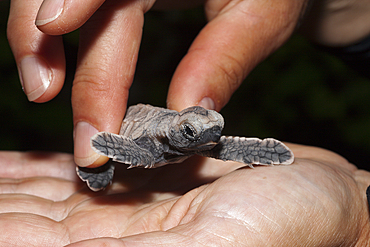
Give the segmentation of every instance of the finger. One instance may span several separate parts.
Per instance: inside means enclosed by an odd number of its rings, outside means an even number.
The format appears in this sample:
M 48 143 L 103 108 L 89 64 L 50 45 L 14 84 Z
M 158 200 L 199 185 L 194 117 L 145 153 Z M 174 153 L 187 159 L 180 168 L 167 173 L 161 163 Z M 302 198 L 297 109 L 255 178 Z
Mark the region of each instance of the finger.
M 64 246 L 70 243 L 70 242 L 68 229 L 62 224 L 43 216 L 31 214 L 17 213 L 7 213 L 5 214 L 0 214 L 0 228 L 2 229 L 1 234 L 1 244 L 4 246 Z
M 18 68 L 21 83 L 24 91 L 30 101 L 39 102 L 44 102 L 50 100 L 58 94 L 63 85 L 65 74 L 65 62 L 63 45 L 61 37 L 55 37 L 47 35 L 38 30 L 34 23 L 38 9 L 41 3 L 41 0 L 32 0 L 28 1 L 16 0 L 12 0 L 9 16 L 7 32 L 9 43 L 13 52 Z
M 20 152 L 2 151 L 0 154 L 0 177 L 5 178 L 11 178 L 15 179 L 31 177 L 54 177 L 63 179 L 71 181 L 79 181 L 75 171 L 75 166 L 72 155 L 68 154 L 54 153 L 28 152 Z
M 305 0 L 297 1 L 286 0 L 277 2 L 265 0 L 261 1 L 213 1 L 209 0 L 206 5 L 206 12 L 211 20 L 200 33 L 179 65 L 172 79 L 168 96 L 168 108 L 179 110 L 192 105 L 200 105 L 212 109 L 220 110 L 228 101 L 233 92 L 237 89 L 243 80 L 254 67 L 283 43 L 290 36 L 294 29 L 305 4 Z
M 0 198 L 9 198 L 3 203 L 0 203 L 0 212 L 2 208 L 13 211 L 17 206 L 23 207 L 28 210 L 27 204 L 33 200 L 32 195 L 37 197 L 54 201 L 62 201 L 66 199 L 85 185 L 80 182 L 80 186 L 74 182 L 69 181 L 62 179 L 51 178 L 49 177 L 37 178 L 34 177 L 32 178 L 21 179 L 17 180 L 0 178 L 0 194 L 4 195 L 6 196 L 0 196 Z M 22 203 L 17 203 L 16 204 L 17 200 L 13 201 L 7 200 L 11 197 L 10 194 L 24 195 L 26 199 L 21 199 L 20 202 Z M 14 203 L 14 208 L 9 206 Z M 6 202 L 5 206 L 3 205 Z
M 38 12 L 35 24 L 37 25 L 39 29 L 48 34 L 53 35 L 59 35 L 73 31 L 82 26 L 93 14 L 104 2 L 104 0 L 84 0 L 80 1 L 68 0 L 44 0 Z
M 81 34 L 78 63 L 72 93 L 72 103 L 75 127 L 74 140 L 75 147 L 74 151 L 76 163 L 80 166 L 87 166 L 95 163 L 92 167 L 101 165 L 107 161 L 106 157 L 101 158 L 90 148 L 90 137 L 100 131 L 105 131 L 113 133 L 118 133 L 126 108 L 129 88 L 132 82 L 141 38 L 143 22 L 143 14 L 149 7 L 139 1 L 109 1 L 104 4 L 89 20 L 81 29 Z

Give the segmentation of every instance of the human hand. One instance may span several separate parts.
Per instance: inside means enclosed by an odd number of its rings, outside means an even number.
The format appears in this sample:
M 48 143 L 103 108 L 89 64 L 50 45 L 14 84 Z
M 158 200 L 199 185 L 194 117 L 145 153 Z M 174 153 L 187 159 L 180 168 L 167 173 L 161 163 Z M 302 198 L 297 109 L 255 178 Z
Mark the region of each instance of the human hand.
M 370 174 L 353 166 L 340 156 L 322 149 L 290 144 L 296 158 L 295 163 L 287 166 L 244 168 L 243 164 L 196 157 L 180 164 L 153 169 L 128 169 L 123 165 L 118 166 L 113 184 L 104 191 L 98 193 L 90 191 L 75 175 L 75 166 L 72 155 L 51 153 L 46 154 L 7 152 L 0 152 L 0 212 L 1 243 L 10 246 L 69 246 L 73 247 L 96 246 L 103 243 L 110 246 L 193 246 L 210 244 L 228 246 L 363 246 L 369 241 L 368 209 L 365 194 L 366 188 L 370 182 Z
M 199 0 L 173 1 L 138 0 L 124 1 L 84 1 L 66 0 L 62 1 L 40 0 L 12 0 L 8 26 L 8 38 L 17 62 L 24 91 L 31 101 L 44 102 L 53 98 L 60 90 L 64 82 L 65 65 L 61 35 L 81 27 L 78 62 L 72 92 L 72 102 L 74 118 L 75 162 L 81 166 L 99 166 L 107 161 L 106 157 L 98 156 L 90 147 L 90 137 L 101 130 L 117 134 L 126 109 L 129 88 L 132 83 L 144 19 L 143 14 L 151 8 L 154 3 L 160 8 L 184 7 L 204 1 Z M 235 1 L 231 0 L 217 1 L 210 0 L 205 2 L 205 11 L 209 22 L 200 33 L 179 65 L 173 77 L 169 90 L 167 103 L 169 108 L 179 110 L 192 105 L 199 105 L 211 109 L 220 110 L 226 103 L 248 73 L 261 61 L 281 45 L 291 34 L 296 27 L 298 21 L 305 11 L 308 0 L 256 1 Z M 334 1 L 316 1 L 327 5 L 333 2 L 344 2 L 341 0 Z
M 77 67 L 72 90 L 72 101 L 75 131 L 75 162 L 81 166 L 99 166 L 107 160 L 104 156 L 97 160 L 99 156 L 91 150 L 89 142 L 92 135 L 100 131 L 118 133 L 125 112 L 129 88 L 132 82 L 140 41 L 145 12 L 151 8 L 156 0 L 106 1 L 82 1 L 67 0 L 63 1 L 39 0 L 12 0 L 8 26 L 8 38 L 18 65 L 22 84 L 30 101 L 44 102 L 53 98 L 60 90 L 64 81 L 65 65 L 61 35 L 72 31 L 80 27 L 80 43 Z M 260 61 L 280 45 L 290 35 L 303 8 L 305 0 L 297 1 L 286 0 L 275 3 L 268 1 L 245 1 L 239 2 L 227 0 L 225 1 L 209 1 L 206 5 L 206 12 L 210 22 L 197 37 L 188 53 L 179 66 L 172 80 L 168 98 L 168 108 L 179 110 L 186 107 L 199 104 L 219 111 L 249 71 Z M 191 1 L 185 0 L 177 5 L 188 5 L 203 1 Z M 172 1 L 162 1 L 162 6 L 167 5 Z

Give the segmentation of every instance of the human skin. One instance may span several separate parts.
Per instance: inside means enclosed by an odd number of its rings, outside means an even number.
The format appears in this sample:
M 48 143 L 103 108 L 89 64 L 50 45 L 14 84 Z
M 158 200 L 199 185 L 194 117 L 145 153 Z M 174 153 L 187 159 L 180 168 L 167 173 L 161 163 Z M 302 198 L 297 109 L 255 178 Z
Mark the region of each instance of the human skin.
M 355 167 L 336 154 L 320 149 L 295 145 L 290 145 L 297 158 L 292 166 L 243 168 L 237 163 L 195 158 L 181 164 L 150 170 L 137 169 L 125 170 L 123 165 L 117 170 L 113 185 L 102 193 L 91 192 L 75 175 L 75 164 L 71 155 L 6 152 L 0 152 L 0 243 L 6 246 L 98 246 L 195 246 L 199 245 L 260 246 L 365 246 L 369 244 L 368 208 L 365 195 L 366 188 L 370 183 L 369 173 Z M 65 68 L 61 36 L 82 26 L 78 62 L 72 96 L 75 131 L 75 160 L 80 165 L 100 165 L 107 160 L 97 158 L 89 149 L 88 140 L 97 130 L 117 133 L 125 112 L 128 92 L 134 73 L 143 22 L 143 13 L 151 8 L 155 1 L 86 1 L 67 0 L 58 18 L 47 23 L 41 19 L 46 11 L 39 10 L 42 0 L 12 0 L 8 26 L 9 41 L 19 68 L 25 92 L 32 102 L 45 102 L 55 97 L 63 85 Z M 180 64 L 171 82 L 168 99 L 169 108 L 179 110 L 196 104 L 219 110 L 226 104 L 232 94 L 254 66 L 275 50 L 291 35 L 308 1 L 286 0 L 278 1 L 208 1 L 206 3 L 206 13 L 210 22 L 201 32 Z M 317 1 L 313 9 L 324 9 L 318 17 L 313 11 L 306 15 L 315 22 L 302 24 L 311 40 L 328 45 L 347 45 L 369 34 L 366 1 L 349 1 Z M 340 27 L 340 22 L 351 23 L 350 33 L 343 36 Z M 32 76 L 37 79 L 46 79 L 48 86 L 29 80 Z M 39 75 L 35 74 L 41 67 L 51 69 Z M 334 8 L 319 8 L 327 5 Z M 33 25 L 37 18 L 38 26 Z
M 138 0 L 113 1 L 95 0 L 12 0 L 8 24 L 8 38 L 17 63 L 23 88 L 30 101 L 45 102 L 55 97 L 63 86 L 65 71 L 65 61 L 61 35 L 81 27 L 78 60 L 72 91 L 72 99 L 74 130 L 75 162 L 81 166 L 99 166 L 106 162 L 107 158 L 96 154 L 90 147 L 89 141 L 91 136 L 102 130 L 117 134 L 127 107 L 128 91 L 132 82 L 141 38 L 145 12 L 153 7 L 170 9 L 190 7 L 204 2 L 205 12 L 209 22 L 195 39 L 188 52 L 179 65 L 172 79 L 168 94 L 167 103 L 168 108 L 178 110 L 194 105 L 198 105 L 219 111 L 228 101 L 232 94 L 252 69 L 260 62 L 285 42 L 296 28 L 298 22 L 305 13 L 309 0 L 245 0 L 172 1 Z M 367 0 L 327 0 L 314 2 L 313 7 L 306 13 L 308 18 L 302 25 L 304 32 L 316 42 L 328 45 L 345 45 L 358 40 L 370 33 L 370 8 Z
M 0 242 L 2 246 L 68 246 L 72 247 L 93 246 L 280 246 L 342 246 L 369 246 L 369 215 L 365 191 L 370 182 L 370 172 L 359 170 L 342 157 L 327 150 L 299 145 L 288 144 L 296 156 L 295 163 L 287 166 L 258 166 L 254 169 L 246 168 L 243 164 L 196 157 L 189 159 L 183 164 L 170 165 L 155 169 L 127 169 L 124 164 L 119 165 L 112 185 L 102 192 L 92 192 L 77 178 L 72 155 L 56 153 L 14 152 L 0 152 Z

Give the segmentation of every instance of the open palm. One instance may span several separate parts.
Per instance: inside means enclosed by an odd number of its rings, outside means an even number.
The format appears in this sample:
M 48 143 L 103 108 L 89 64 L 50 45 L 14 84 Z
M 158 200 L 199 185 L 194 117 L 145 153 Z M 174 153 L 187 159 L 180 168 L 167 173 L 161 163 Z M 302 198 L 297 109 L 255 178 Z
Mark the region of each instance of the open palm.
M 242 164 L 195 157 L 182 164 L 172 165 L 150 170 L 142 169 L 126 169 L 125 165 L 117 166 L 113 184 L 103 192 L 92 192 L 75 176 L 75 166 L 72 155 L 51 153 L 28 153 L 4 152 L 0 153 L 0 246 L 96 246 L 100 244 L 108 246 L 303 246 L 362 246 L 369 232 L 368 225 L 368 213 L 365 194 L 366 187 L 370 182 L 369 172 L 359 170 L 341 157 L 331 152 L 316 148 L 289 144 L 296 157 L 295 163 L 289 166 L 257 167 L 255 169 L 245 168 Z

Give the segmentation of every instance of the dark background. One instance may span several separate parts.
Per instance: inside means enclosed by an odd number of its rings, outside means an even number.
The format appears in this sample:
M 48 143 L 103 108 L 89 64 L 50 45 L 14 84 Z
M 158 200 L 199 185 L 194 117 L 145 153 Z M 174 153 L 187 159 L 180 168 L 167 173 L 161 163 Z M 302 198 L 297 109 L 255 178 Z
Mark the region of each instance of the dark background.
M 370 81 L 347 67 L 337 58 L 316 49 L 300 35 L 294 35 L 287 43 L 254 70 L 231 99 L 229 103 L 221 112 L 224 116 L 226 125 L 223 134 L 256 137 L 272 137 L 286 141 L 323 147 L 337 152 L 358 166 L 370 170 L 367 160 L 370 147 Z M 0 1 L 0 50 L 0 150 L 43 150 L 73 152 L 72 131 L 71 87 L 74 71 L 78 40 L 78 31 L 64 36 L 67 60 L 67 73 L 66 82 L 61 93 L 52 101 L 43 104 L 29 103 L 22 91 L 13 57 L 6 38 L 6 25 L 9 8 L 9 1 Z M 133 86 L 130 91 L 129 104 L 144 103 L 160 106 L 165 106 L 167 90 L 172 75 L 178 63 L 199 31 L 206 23 L 201 8 L 192 10 L 171 12 L 150 12 L 146 14 L 143 39 L 138 65 Z

